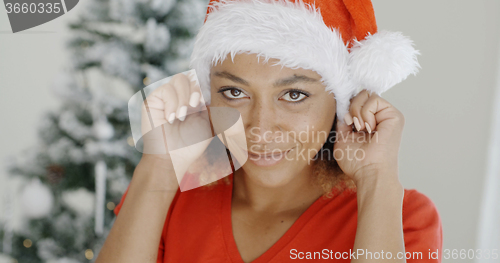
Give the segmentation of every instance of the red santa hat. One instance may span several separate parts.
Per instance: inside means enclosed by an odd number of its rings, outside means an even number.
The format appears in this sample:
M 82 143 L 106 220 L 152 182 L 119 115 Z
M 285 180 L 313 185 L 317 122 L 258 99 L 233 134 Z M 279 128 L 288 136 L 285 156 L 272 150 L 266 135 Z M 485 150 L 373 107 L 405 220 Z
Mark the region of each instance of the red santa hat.
M 229 53 L 232 59 L 237 53 L 243 52 L 256 54 L 267 62 L 270 58 L 279 59 L 277 64 L 291 68 L 301 68 L 313 70 L 321 75 L 327 91 L 334 94 L 337 104 L 337 117 L 343 122 L 344 116 L 348 111 L 351 98 L 362 90 L 366 89 L 379 95 L 407 78 L 409 74 L 416 74 L 420 66 L 417 60 L 418 51 L 413 48 L 413 42 L 399 32 L 382 31 L 378 32 L 373 8 L 371 0 L 210 0 L 204 25 L 199 30 L 192 53 L 190 67 L 196 71 L 205 100 L 210 104 L 210 67 L 224 60 Z

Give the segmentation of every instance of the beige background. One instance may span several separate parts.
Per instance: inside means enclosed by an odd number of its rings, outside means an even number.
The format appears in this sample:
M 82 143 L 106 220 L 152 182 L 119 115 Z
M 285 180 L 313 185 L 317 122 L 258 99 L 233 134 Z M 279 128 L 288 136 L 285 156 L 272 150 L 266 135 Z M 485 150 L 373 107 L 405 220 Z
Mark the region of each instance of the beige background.
M 500 1 L 434 0 L 406 1 L 400 0 L 374 0 L 374 4 L 379 30 L 400 31 L 411 37 L 422 54 L 419 59 L 422 69 L 417 78 L 413 76 L 382 95 L 405 114 L 406 122 L 400 156 L 400 176 L 405 188 L 414 188 L 430 197 L 436 205 L 441 215 L 444 231 L 444 247 L 449 249 L 476 248 L 476 235 L 486 161 L 487 148 L 492 116 L 493 98 L 499 54 L 500 18 Z M 0 6 L 0 124 L 0 161 L 36 143 L 36 128 L 41 112 L 58 107 L 58 102 L 52 95 L 48 87 L 55 75 L 63 67 L 68 57 L 63 42 L 69 35 L 65 27 L 66 21 L 80 9 L 84 0 L 67 15 L 23 33 L 12 34 L 4 7 Z M 3 199 L 5 195 L 13 196 L 19 183 L 7 180 L 3 162 L 0 168 L 0 217 L 4 215 Z M 15 220 L 20 215 L 15 206 Z M 460 260 L 460 262 L 472 262 L 472 260 Z

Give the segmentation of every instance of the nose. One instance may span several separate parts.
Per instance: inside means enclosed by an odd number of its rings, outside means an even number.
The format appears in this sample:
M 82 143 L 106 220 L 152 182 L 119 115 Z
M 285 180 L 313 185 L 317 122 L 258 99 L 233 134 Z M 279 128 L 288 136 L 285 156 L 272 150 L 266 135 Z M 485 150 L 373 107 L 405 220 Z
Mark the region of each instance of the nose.
M 251 145 L 260 144 L 267 144 L 272 143 L 277 135 L 277 132 L 281 130 L 279 124 L 279 119 L 277 115 L 276 108 L 269 103 L 263 102 L 256 102 L 253 106 L 248 117 L 248 121 L 246 126 L 246 133 Z

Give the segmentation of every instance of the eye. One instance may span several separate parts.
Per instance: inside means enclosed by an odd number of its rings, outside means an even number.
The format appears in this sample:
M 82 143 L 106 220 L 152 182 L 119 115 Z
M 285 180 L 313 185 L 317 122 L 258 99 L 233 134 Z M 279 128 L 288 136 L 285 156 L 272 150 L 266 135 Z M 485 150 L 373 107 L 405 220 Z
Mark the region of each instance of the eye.
M 228 99 L 239 99 L 247 97 L 244 92 L 237 88 L 233 88 L 223 88 L 217 92 L 224 94 L 223 95 L 224 97 Z
M 297 90 L 293 90 L 289 91 L 281 97 L 283 99 L 290 102 L 299 102 L 303 100 L 309 96 L 305 93 Z

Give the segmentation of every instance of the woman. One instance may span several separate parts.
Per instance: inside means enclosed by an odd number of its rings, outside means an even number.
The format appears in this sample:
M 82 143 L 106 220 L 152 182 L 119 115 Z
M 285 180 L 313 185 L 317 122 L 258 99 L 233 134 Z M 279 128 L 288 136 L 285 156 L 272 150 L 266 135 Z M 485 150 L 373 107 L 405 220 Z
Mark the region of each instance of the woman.
M 317 261 L 333 259 L 355 262 L 441 262 L 442 232 L 439 215 L 431 200 L 417 191 L 404 189 L 398 178 L 398 154 L 404 122 L 403 114 L 381 97 L 381 93 L 404 79 L 418 67 L 411 41 L 397 33 L 377 32 L 371 1 L 311 1 L 321 12 L 299 1 L 212 1 L 204 26 L 198 34 L 191 61 L 201 85 L 181 73 L 148 96 L 146 108 L 155 127 L 162 127 L 170 149 L 191 145 L 186 140 L 186 131 L 211 138 L 210 121 L 201 111 L 204 99 L 213 107 L 235 108 L 241 115 L 247 147 L 248 161 L 227 177 L 212 184 L 181 192 L 176 175 L 185 174 L 190 166 L 203 155 L 208 143 L 202 143 L 173 163 L 171 154 L 144 154 L 136 169 L 128 191 L 115 211 L 119 215 L 96 262 L 286 262 L 300 259 Z M 145 141 L 145 148 L 158 146 L 154 139 Z

